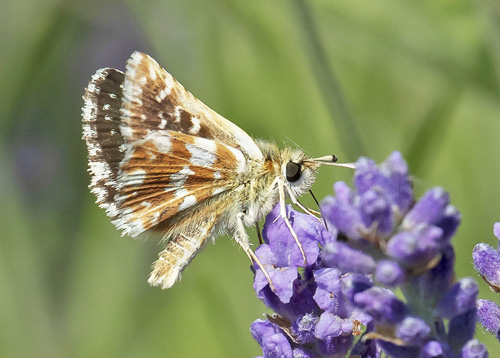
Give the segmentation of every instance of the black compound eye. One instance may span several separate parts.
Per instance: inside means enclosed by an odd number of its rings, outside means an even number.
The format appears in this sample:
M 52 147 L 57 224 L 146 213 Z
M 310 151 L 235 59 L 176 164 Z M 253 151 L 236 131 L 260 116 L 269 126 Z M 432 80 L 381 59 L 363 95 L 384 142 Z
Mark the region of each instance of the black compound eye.
M 301 175 L 301 165 L 293 162 L 289 162 L 286 166 L 286 179 L 290 182 L 295 182 L 300 179 Z

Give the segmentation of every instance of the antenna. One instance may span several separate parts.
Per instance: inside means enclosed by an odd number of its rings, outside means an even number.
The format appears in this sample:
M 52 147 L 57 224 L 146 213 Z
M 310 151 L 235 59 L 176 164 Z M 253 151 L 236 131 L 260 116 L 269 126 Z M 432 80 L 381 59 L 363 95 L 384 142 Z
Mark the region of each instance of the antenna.
M 352 169 L 356 169 L 356 167 L 355 163 L 337 163 L 338 157 L 335 155 L 327 155 L 322 157 L 314 158 L 313 158 L 309 160 L 317 163 L 321 165 L 328 165 L 332 166 L 343 167 Z

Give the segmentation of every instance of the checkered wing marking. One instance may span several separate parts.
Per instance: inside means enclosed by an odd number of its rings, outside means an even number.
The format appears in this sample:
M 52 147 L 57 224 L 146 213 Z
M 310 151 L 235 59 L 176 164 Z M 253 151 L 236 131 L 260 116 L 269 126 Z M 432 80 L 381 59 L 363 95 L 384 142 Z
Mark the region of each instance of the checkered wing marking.
M 232 188 L 238 175 L 244 172 L 246 165 L 246 159 L 240 151 L 225 144 L 212 140 L 169 130 L 160 130 L 148 135 L 129 149 L 121 166 L 121 174 L 118 179 L 119 193 L 115 198 L 119 215 L 113 222 L 123 233 L 134 237 L 147 230 L 153 228 L 162 222 L 209 199 L 214 199 L 223 192 Z
M 123 115 L 122 132 L 126 141 L 132 143 L 143 139 L 156 130 L 170 130 L 213 140 L 230 146 L 241 151 L 246 157 L 260 161 L 264 159 L 260 150 L 251 137 L 241 129 L 212 110 L 189 92 L 151 57 L 139 52 L 134 52 L 128 60 L 124 83 L 124 96 L 122 110 Z
M 126 149 L 120 129 L 121 117 L 120 109 L 122 104 L 122 85 L 124 78 L 124 74 L 116 69 L 106 68 L 97 71 L 86 89 L 84 97 L 84 106 L 82 110 L 83 126 L 83 138 L 86 142 L 88 150 L 89 166 L 89 171 L 92 177 L 90 186 L 91 192 L 96 195 L 98 204 L 105 209 L 111 218 L 116 218 L 119 213 L 113 199 L 118 192 L 118 179 L 120 170 L 119 166 L 123 159 Z

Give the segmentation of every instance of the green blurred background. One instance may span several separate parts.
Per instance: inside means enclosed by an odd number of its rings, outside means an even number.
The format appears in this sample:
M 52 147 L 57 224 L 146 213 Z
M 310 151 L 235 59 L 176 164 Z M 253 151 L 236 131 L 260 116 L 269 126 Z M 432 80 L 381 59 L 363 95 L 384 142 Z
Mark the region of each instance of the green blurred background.
M 455 239 L 457 251 L 457 277 L 476 276 L 471 265 L 471 249 L 480 240 L 496 245 L 491 226 L 500 216 L 498 139 L 500 132 L 500 3 L 495 0 L 388 1 L 280 0 L 102 1 L 4 0 L 0 17 L 0 282 L 0 357 L 253 357 L 261 351 L 249 333 L 249 324 L 266 310 L 252 292 L 252 276 L 246 256 L 229 237 L 220 237 L 216 246 L 208 245 L 184 273 L 183 280 L 167 292 L 147 285 L 149 269 L 161 247 L 155 240 L 139 241 L 121 237 L 89 194 L 85 146 L 81 138 L 80 112 L 83 90 L 95 69 L 110 66 L 122 69 L 134 49 L 150 53 L 196 96 L 254 136 L 274 140 L 281 145 L 296 143 L 313 155 L 336 153 L 344 161 L 353 161 L 363 154 L 382 162 L 391 151 L 400 150 L 409 163 L 419 194 L 436 185 L 446 187 L 463 216 L 463 223 Z M 352 174 L 344 169 L 322 168 L 314 191 L 319 198 L 331 193 L 334 180 L 351 180 Z M 478 329 L 478 339 L 488 343 L 493 355 L 498 343 Z M 481 283 L 482 297 L 498 299 Z

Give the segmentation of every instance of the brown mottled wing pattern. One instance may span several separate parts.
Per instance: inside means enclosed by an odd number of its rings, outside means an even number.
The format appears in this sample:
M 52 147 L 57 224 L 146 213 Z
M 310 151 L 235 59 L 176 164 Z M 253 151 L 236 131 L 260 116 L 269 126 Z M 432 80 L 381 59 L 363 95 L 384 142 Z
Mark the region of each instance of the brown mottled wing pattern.
M 231 187 L 232 179 L 244 170 L 246 159 L 255 158 L 240 150 L 257 146 L 245 132 L 229 134 L 225 133 L 223 126 L 230 122 L 215 113 L 188 92 L 150 57 L 140 53 L 134 53 L 128 62 L 126 74 L 113 69 L 101 69 L 94 75 L 86 90 L 83 111 L 84 135 L 89 151 L 89 170 L 92 176 L 91 190 L 97 197 L 97 201 L 114 223 L 123 233 L 134 237 L 180 212 L 217 195 Z
M 261 151 L 249 135 L 237 126 L 215 112 L 195 97 L 153 59 L 148 55 L 138 52 L 134 52 L 128 61 L 124 84 L 124 97 L 122 110 L 123 116 L 122 130 L 126 140 L 132 142 L 143 139 L 151 133 L 157 130 L 171 130 L 221 142 L 241 151 L 247 157 L 257 160 L 263 160 Z
M 130 148 L 126 154 L 126 159 L 121 166 L 121 174 L 119 178 L 119 195 L 114 197 L 121 212 L 119 219 L 112 220 L 114 224 L 126 234 L 136 236 L 142 232 L 154 227 L 163 221 L 208 199 L 215 197 L 222 192 L 231 188 L 231 184 L 236 174 L 242 172 L 245 166 L 245 158 L 241 152 L 225 144 L 208 139 L 196 137 L 179 132 L 169 131 L 160 131 L 154 133 Z
M 89 166 L 89 171 L 92 177 L 90 186 L 91 190 L 97 197 L 97 202 L 107 213 L 111 218 L 118 218 L 118 211 L 114 199 L 119 189 L 119 181 L 120 165 L 124 157 L 126 148 L 124 144 L 124 140 L 120 130 L 122 97 L 122 85 L 124 78 L 124 74 L 116 69 L 106 68 L 96 72 L 85 91 L 83 113 L 83 138 L 86 142 L 88 150 Z

